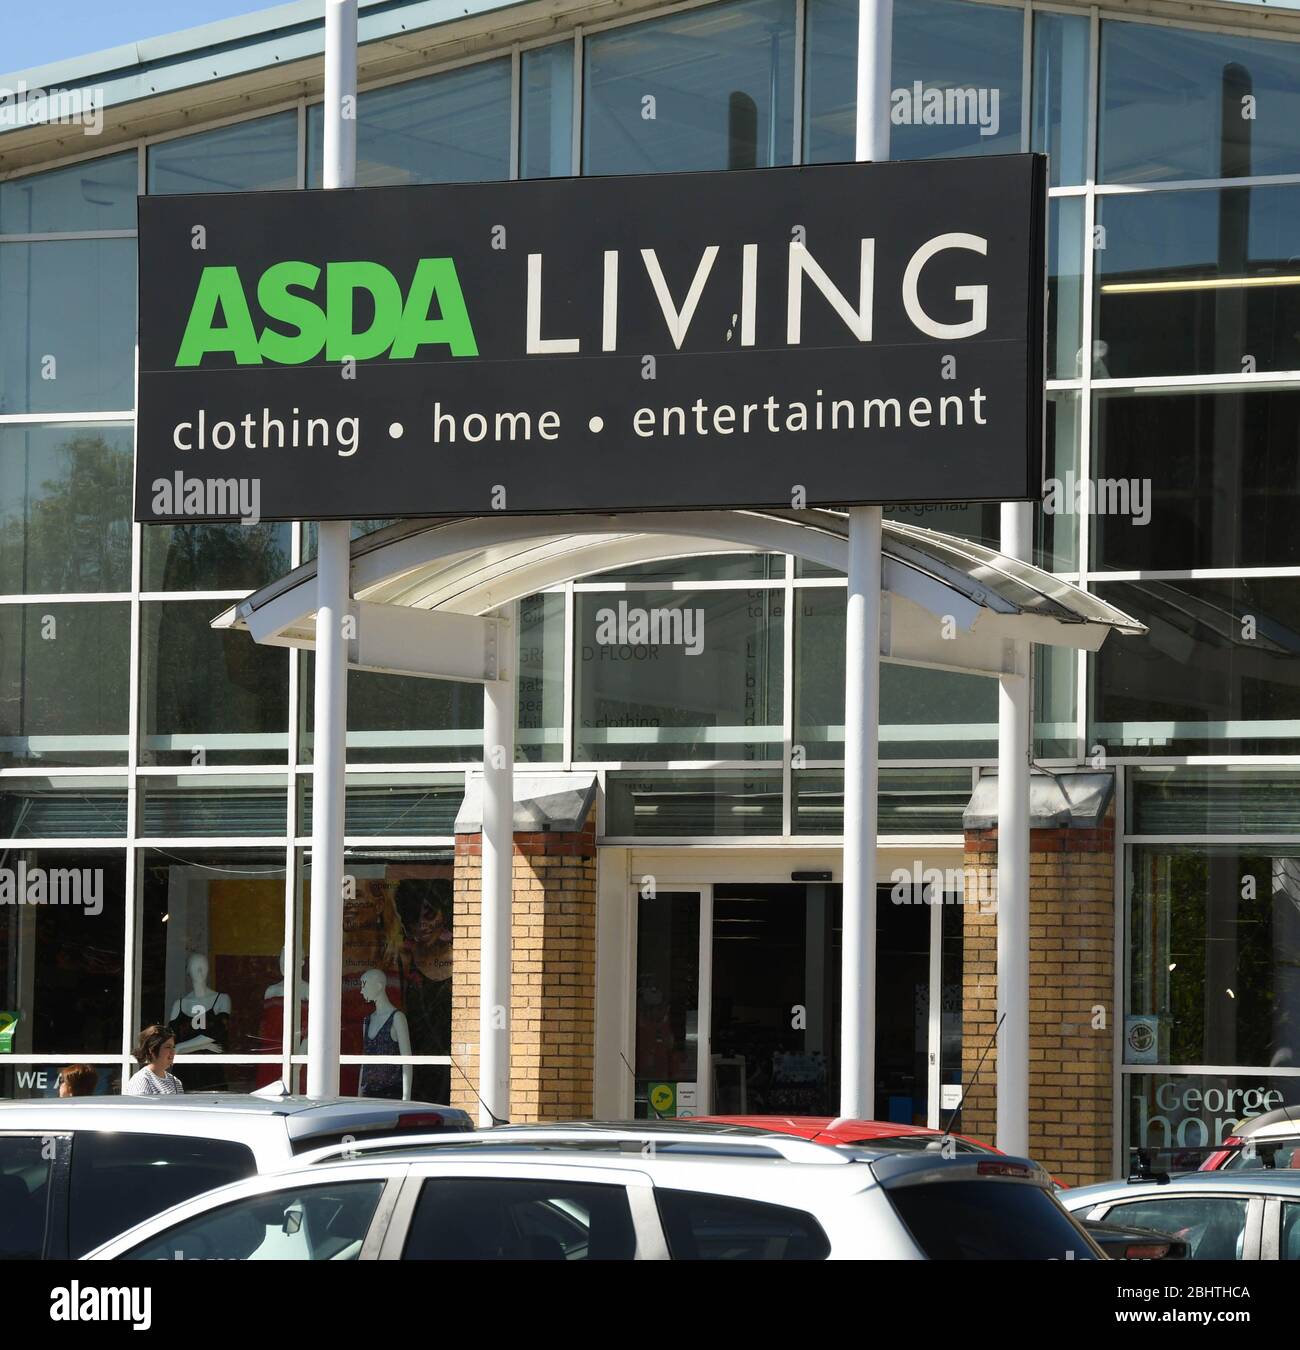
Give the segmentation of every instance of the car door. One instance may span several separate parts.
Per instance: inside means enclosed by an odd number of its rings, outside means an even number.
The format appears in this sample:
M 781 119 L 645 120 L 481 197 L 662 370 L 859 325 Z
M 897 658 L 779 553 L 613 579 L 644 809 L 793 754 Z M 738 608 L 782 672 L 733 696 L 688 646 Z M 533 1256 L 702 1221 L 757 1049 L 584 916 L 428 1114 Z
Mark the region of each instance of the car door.
M 1265 1200 L 1261 1259 L 1270 1260 L 1300 1261 L 1300 1195 L 1295 1199 L 1270 1196 Z
M 0 1260 L 25 1259 L 66 1259 L 66 1210 L 68 1165 L 70 1142 L 68 1134 L 28 1131 L 0 1131 Z
M 412 1166 L 379 1255 L 385 1260 L 623 1260 L 668 1259 L 668 1251 L 655 1206 L 651 1179 L 640 1171 L 577 1165 L 558 1167 L 511 1162 L 463 1161 Z
M 1220 1188 L 1205 1192 L 1179 1189 L 1145 1193 L 1093 1210 L 1090 1216 L 1127 1227 L 1148 1229 L 1184 1238 L 1189 1244 L 1188 1260 L 1260 1260 L 1265 1200 L 1257 1195 L 1226 1193 Z

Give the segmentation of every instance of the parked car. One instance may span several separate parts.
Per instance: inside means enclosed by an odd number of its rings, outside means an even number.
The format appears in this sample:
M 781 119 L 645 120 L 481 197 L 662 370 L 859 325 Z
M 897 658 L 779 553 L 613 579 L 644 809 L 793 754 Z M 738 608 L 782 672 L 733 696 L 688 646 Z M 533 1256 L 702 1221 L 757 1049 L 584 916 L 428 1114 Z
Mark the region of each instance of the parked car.
M 1189 1257 L 1190 1244 L 1186 1239 L 1146 1229 L 1109 1224 L 1098 1220 L 1085 1218 L 1081 1221 L 1087 1232 L 1111 1260 L 1183 1260 Z
M 1300 1107 L 1291 1106 L 1278 1109 L 1259 1115 L 1241 1123 L 1219 1148 L 1209 1153 L 1199 1167 L 1204 1171 L 1227 1170 L 1300 1170 Z
M 330 1161 L 237 1182 L 138 1224 L 89 1254 L 95 1260 L 207 1259 L 413 1260 L 754 1259 L 1105 1259 L 1100 1249 L 1055 1200 L 1047 1173 L 1022 1158 L 889 1152 L 823 1146 L 776 1133 L 674 1122 L 621 1125 L 509 1126 L 421 1142 L 367 1140 L 350 1161 Z
M 1163 1180 L 1115 1181 L 1062 1192 L 1058 1200 L 1077 1217 L 1172 1235 L 1187 1241 L 1191 1260 L 1300 1260 L 1300 1172 L 1190 1172 Z
M 716 1115 L 693 1118 L 700 1121 L 726 1123 L 785 1133 L 819 1142 L 893 1149 L 923 1149 L 945 1137 L 945 1132 L 934 1128 L 896 1122 L 810 1116 L 740 1115 Z M 999 1150 L 963 1135 L 953 1133 L 955 1152 L 997 1154 Z
M 124 1228 L 192 1196 L 233 1181 L 283 1169 L 303 1151 L 350 1139 L 472 1129 L 472 1120 L 460 1109 L 430 1104 L 362 1098 L 268 1098 L 240 1095 L 194 1094 L 146 1098 L 104 1096 L 0 1102 L 0 1259 L 63 1259 L 80 1256 Z

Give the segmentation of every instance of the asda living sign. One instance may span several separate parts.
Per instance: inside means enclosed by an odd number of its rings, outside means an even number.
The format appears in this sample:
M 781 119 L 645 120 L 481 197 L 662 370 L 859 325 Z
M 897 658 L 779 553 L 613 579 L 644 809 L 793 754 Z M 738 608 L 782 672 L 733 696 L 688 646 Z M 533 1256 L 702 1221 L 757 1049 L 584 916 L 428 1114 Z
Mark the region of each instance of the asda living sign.
M 1042 476 L 1045 158 L 1021 155 L 987 159 L 355 190 L 141 198 L 139 205 L 140 337 L 136 519 L 328 518 L 1029 499 L 1040 495 Z

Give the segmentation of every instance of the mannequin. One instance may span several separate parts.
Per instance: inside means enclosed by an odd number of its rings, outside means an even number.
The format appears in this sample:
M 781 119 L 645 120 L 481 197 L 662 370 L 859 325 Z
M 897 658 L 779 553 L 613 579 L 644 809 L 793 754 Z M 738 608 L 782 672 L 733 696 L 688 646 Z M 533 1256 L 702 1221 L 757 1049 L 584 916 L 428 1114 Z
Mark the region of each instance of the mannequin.
M 392 1004 L 387 991 L 387 979 L 381 971 L 369 968 L 362 976 L 360 990 L 363 999 L 374 1005 L 375 1011 L 363 1020 L 363 1053 L 377 1055 L 411 1055 L 409 1030 L 406 1015 Z M 398 1098 L 410 1100 L 413 1066 L 385 1064 L 364 1067 L 361 1072 L 359 1094 L 364 1097 Z
M 172 1004 L 170 1020 L 177 1035 L 176 1053 L 222 1053 L 228 1039 L 231 1004 L 229 997 L 208 988 L 209 966 L 208 958 L 200 953 L 191 953 L 186 962 L 190 991 Z
M 284 979 L 285 951 L 283 947 L 279 954 L 279 968 L 281 979 L 266 987 L 258 1035 L 258 1048 L 270 1057 L 281 1054 L 284 1019 L 285 985 Z M 299 980 L 300 1035 L 297 1049 L 306 1049 L 308 983 L 304 980 Z M 256 1086 L 263 1087 L 279 1079 L 283 1071 L 277 1063 L 257 1066 L 255 1076 Z

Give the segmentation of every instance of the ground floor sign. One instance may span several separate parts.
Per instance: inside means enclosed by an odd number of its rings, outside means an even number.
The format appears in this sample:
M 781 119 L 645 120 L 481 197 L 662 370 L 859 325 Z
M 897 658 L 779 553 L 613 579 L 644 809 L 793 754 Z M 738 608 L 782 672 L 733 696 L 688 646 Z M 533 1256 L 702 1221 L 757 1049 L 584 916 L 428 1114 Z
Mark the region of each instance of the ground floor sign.
M 1020 155 L 976 160 L 841 165 L 705 174 L 141 198 L 139 210 L 140 343 L 136 503 L 137 520 L 355 518 L 424 515 L 1028 499 L 1042 495 L 1045 158 Z

